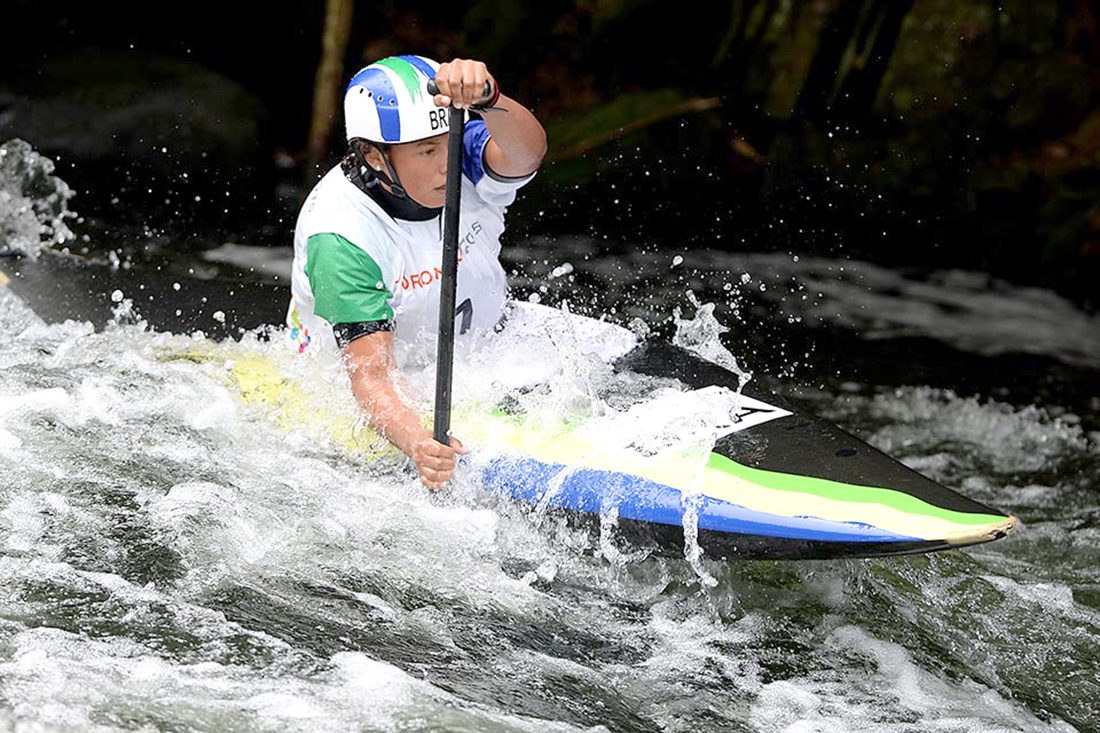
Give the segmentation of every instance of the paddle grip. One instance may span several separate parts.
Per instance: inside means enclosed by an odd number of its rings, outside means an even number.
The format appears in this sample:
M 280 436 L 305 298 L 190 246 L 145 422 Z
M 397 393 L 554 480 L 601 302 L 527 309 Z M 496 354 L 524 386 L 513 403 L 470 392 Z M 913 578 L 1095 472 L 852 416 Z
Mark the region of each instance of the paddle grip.
M 430 79 L 427 84 L 427 92 L 433 96 L 441 93 L 434 79 Z M 493 89 L 490 81 L 485 81 L 483 99 L 490 100 L 493 95 Z

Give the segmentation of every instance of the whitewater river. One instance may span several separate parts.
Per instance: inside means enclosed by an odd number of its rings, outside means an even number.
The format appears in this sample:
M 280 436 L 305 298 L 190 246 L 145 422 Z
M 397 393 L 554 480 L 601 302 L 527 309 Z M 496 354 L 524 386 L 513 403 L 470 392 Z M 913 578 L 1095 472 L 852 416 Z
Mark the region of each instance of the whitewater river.
M 996 283 L 963 271 L 909 276 L 864 263 L 799 258 L 794 254 L 638 253 L 633 244 L 575 240 L 517 242 L 507 253 L 515 292 L 671 337 L 677 320 L 712 324 L 693 302 L 715 305 L 724 344 L 755 377 L 781 379 L 786 394 L 938 481 L 1021 519 L 1014 536 L 973 549 L 887 560 L 808 562 L 720 562 L 637 556 L 552 521 L 533 522 L 525 509 L 484 498 L 463 479 L 440 495 L 425 491 L 393 461 L 377 464 L 338 448 L 314 425 L 277 419 L 265 406 L 240 402 L 226 377 L 227 363 L 257 354 L 317 386 L 313 395 L 336 415 L 352 410 L 339 371 L 306 362 L 251 328 L 282 313 L 287 253 L 231 243 L 190 258 L 158 256 L 155 265 L 112 255 L 69 272 L 50 257 L 0 259 L 8 274 L 24 269 L 39 299 L 0 288 L 0 698 L 0 730 L 314 731 L 319 730 L 606 731 L 1095 731 L 1100 722 L 1100 322 L 1049 292 Z M 610 410 L 614 386 L 585 384 L 568 398 Z M 170 334 L 157 320 L 166 310 L 185 326 Z M 65 307 L 90 314 L 64 321 Z

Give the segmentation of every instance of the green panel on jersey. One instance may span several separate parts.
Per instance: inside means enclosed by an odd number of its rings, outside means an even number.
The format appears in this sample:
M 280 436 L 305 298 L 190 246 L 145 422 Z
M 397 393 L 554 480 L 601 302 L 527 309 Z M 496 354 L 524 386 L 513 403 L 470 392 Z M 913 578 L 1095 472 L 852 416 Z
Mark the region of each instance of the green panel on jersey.
M 389 302 L 391 292 L 386 288 L 380 267 L 366 252 L 342 236 L 332 233 L 315 234 L 308 239 L 305 271 L 315 298 L 315 313 L 332 324 L 390 320 L 395 316 Z

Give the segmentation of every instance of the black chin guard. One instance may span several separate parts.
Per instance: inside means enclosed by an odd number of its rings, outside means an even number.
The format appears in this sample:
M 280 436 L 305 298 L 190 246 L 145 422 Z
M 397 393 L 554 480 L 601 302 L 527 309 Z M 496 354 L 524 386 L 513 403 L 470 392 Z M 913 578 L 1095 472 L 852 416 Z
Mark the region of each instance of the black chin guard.
M 411 198 L 400 184 L 388 156 L 387 148 L 361 138 L 353 138 L 349 144 L 349 151 L 342 162 L 341 166 L 346 178 L 362 191 L 373 199 L 393 218 L 411 221 L 425 221 L 439 216 L 442 208 L 428 208 Z M 363 153 L 362 145 L 371 145 L 379 149 L 389 175 L 380 170 L 375 170 L 369 166 Z M 388 191 L 380 184 L 385 183 L 392 191 Z

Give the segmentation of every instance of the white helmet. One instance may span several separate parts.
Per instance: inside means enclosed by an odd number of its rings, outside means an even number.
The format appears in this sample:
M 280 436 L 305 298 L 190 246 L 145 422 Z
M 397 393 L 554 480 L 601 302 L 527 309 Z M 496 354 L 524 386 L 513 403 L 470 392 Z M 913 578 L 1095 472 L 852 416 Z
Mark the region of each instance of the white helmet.
M 365 67 L 352 78 L 347 88 L 344 101 L 347 140 L 361 138 L 374 143 L 396 144 L 413 142 L 448 132 L 448 109 L 435 106 L 432 96 L 426 90 L 427 81 L 435 79 L 440 64 L 432 60 L 415 54 L 384 58 Z

